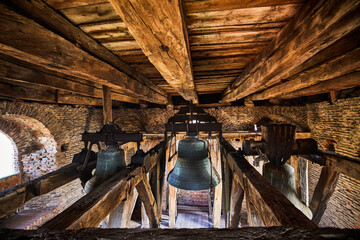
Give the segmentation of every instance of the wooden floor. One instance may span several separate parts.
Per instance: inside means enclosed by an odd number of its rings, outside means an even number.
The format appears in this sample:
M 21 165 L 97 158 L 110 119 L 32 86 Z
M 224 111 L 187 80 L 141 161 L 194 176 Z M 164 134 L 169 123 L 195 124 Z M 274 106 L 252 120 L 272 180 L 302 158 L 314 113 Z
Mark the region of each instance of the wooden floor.
M 183 206 L 178 206 L 178 213 L 175 224 L 175 228 L 213 228 L 213 225 L 211 217 L 209 218 L 208 208 L 206 207 Z M 169 217 L 167 212 L 163 212 L 161 222 L 161 228 L 169 228 L 168 223 Z M 223 228 L 224 226 L 224 218 L 222 216 L 221 222 L 221 226 L 219 227 Z

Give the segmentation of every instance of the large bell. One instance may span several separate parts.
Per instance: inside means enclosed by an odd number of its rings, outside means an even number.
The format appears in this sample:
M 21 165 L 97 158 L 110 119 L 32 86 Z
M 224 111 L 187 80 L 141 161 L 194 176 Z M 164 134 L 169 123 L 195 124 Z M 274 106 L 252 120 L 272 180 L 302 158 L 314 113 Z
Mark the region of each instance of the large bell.
M 312 213 L 310 209 L 299 199 L 296 193 L 295 186 L 295 179 L 294 168 L 288 164 L 281 165 L 277 165 L 269 163 L 266 163 L 263 167 L 263 175 L 268 182 L 269 182 L 286 197 L 287 197 L 290 202 L 301 211 L 310 219 L 312 218 Z
M 88 193 L 98 186 L 103 182 L 112 176 L 122 168 L 126 167 L 124 150 L 117 147 L 113 145 L 109 145 L 108 147 L 98 152 L 97 157 L 97 163 L 95 173 L 93 177 L 88 181 L 86 183 L 84 188 L 86 193 Z
M 210 161 L 208 157 L 208 145 L 206 140 L 200 139 L 196 136 L 190 136 L 185 139 L 180 141 L 179 140 L 178 151 L 178 158 L 175 166 L 168 176 L 168 183 L 174 187 L 186 190 L 203 190 L 208 189 L 219 184 L 219 176 L 217 172 L 212 168 Z

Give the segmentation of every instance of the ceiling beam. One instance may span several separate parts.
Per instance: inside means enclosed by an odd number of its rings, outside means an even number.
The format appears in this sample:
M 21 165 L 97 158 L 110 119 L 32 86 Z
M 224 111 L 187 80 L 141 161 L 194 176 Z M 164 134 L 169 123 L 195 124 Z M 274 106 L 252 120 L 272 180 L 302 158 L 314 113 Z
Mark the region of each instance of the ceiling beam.
M 21 66 L 17 64 L 6 61 L 0 59 L 0 79 L 4 82 L 12 83 L 17 86 L 20 83 L 30 84 L 28 86 L 34 85 L 32 87 L 38 86 L 43 87 L 49 89 L 66 91 L 88 97 L 101 100 L 102 96 L 102 89 L 91 83 L 81 79 L 72 78 L 72 80 L 67 79 L 63 77 L 59 77 L 51 74 L 40 71 L 35 70 Z M 139 104 L 139 99 L 119 93 L 115 91 L 112 95 L 112 100 L 137 104 Z M 58 92 L 58 103 L 67 103 L 66 99 L 68 100 L 72 99 L 72 103 L 73 101 L 75 95 L 66 97 Z M 16 98 L 20 98 L 23 97 L 19 94 L 14 94 L 13 97 Z M 31 97 L 36 99 L 37 94 Z M 5 91 L 0 91 L 1 95 Z M 93 105 L 90 101 L 88 105 Z M 81 104 L 80 102 L 77 104 Z
M 111 87 L 114 89 L 122 90 L 132 97 L 136 97 L 146 101 L 162 104 L 166 104 L 168 98 L 121 71 L 77 47 L 77 46 L 51 31 L 43 27 L 34 21 L 18 13 L 8 6 L 1 4 L 0 9 L 1 13 L 0 18 L 0 53 L 20 61 L 28 62 L 43 68 L 64 74 L 84 79 Z
M 306 2 L 302 9 L 296 14 L 292 20 L 287 23 L 277 36 L 262 52 L 241 74 L 223 93 L 222 101 L 229 102 L 237 100 L 259 91 L 263 90 L 281 82 L 283 76 L 309 59 L 317 53 L 329 46 L 360 26 L 360 20 L 359 1 L 345 0 L 330 0 L 328 1 L 310 1 Z
M 157 86 L 134 68 L 126 63 L 115 54 L 92 38 L 46 4 L 41 0 L 24 1 L 20 0 L 10 0 L 10 2 L 25 12 L 34 20 L 38 22 L 47 28 L 57 33 L 80 48 L 84 50 L 116 68 L 155 91 L 163 96 L 167 96 L 167 93 L 162 89 Z M 58 4 L 87 4 L 99 2 L 99 0 L 90 2 L 88 1 L 62 1 L 57 0 L 53 1 L 47 1 L 47 3 Z M 102 0 L 100 1 L 104 2 L 106 1 Z
M 352 51 L 346 53 L 336 58 L 302 72 L 298 75 L 292 78 L 285 82 L 269 88 L 260 93 L 256 93 L 248 97 L 252 101 L 264 100 L 274 98 L 305 88 L 310 87 L 321 82 L 340 77 L 347 74 L 351 73 L 359 69 L 360 63 L 360 48 L 357 48 Z
M 187 31 L 182 11 L 182 5 L 180 0 L 170 1 L 142 0 L 109 0 L 124 22 L 144 53 L 165 79 L 185 100 L 191 100 L 196 103 L 199 101 L 195 90 Z

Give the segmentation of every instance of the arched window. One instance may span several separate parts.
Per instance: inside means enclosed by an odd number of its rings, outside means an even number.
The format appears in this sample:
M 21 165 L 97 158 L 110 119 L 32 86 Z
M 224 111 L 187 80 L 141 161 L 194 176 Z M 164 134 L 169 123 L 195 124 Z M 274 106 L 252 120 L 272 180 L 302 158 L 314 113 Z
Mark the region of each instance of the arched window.
M 18 168 L 16 165 L 17 150 L 15 144 L 11 138 L 1 131 L 0 132 L 0 179 L 8 176 L 11 175 L 18 173 Z

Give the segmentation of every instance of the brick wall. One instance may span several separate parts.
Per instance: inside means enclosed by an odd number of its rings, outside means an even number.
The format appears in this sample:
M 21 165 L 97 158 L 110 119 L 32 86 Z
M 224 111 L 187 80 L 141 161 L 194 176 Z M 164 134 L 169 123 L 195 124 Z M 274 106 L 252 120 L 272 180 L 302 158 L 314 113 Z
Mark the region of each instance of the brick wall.
M 312 104 L 307 106 L 308 118 L 308 123 L 311 129 L 312 137 L 319 142 L 319 146 L 323 149 L 328 149 L 347 156 L 360 158 L 360 98 L 350 98 L 348 99 L 341 99 L 332 105 L 327 102 Z M 355 228 L 360 228 L 360 181 L 341 174 L 333 196 L 330 199 L 326 210 L 319 224 L 322 227 Z M 321 169 L 319 165 L 309 163 L 309 193 L 311 198 L 320 175 Z
M 41 165 L 39 175 L 64 165 L 70 163 L 74 154 L 80 151 L 83 146 L 81 139 L 81 133 L 85 131 L 98 131 L 102 125 L 102 113 L 101 108 L 72 106 L 63 106 L 47 104 L 20 102 L 0 101 L 0 129 L 6 133 L 13 139 L 19 150 L 19 156 L 37 154 L 35 166 Z M 335 151 L 350 156 L 359 157 L 360 147 L 358 134 L 359 130 L 360 98 L 351 98 L 353 99 L 340 100 L 333 105 L 326 103 L 313 104 L 302 107 L 232 107 L 210 108 L 205 110 L 217 118 L 219 122 L 223 122 L 223 131 L 253 130 L 254 124 L 265 116 L 275 121 L 294 124 L 304 131 L 310 129 L 314 137 L 321 145 L 326 146 L 333 144 Z M 164 124 L 177 111 L 157 108 L 153 109 L 130 109 L 118 108 L 113 110 L 115 122 L 119 124 L 124 131 L 141 131 L 149 133 L 162 133 Z M 346 181 L 346 177 L 342 176 L 338 187 L 323 218 L 328 219 L 333 214 L 340 214 L 339 218 L 348 219 L 351 214 L 352 227 L 357 227 L 356 216 L 359 214 L 356 209 L 360 209 L 355 203 L 359 202 L 358 182 L 352 180 Z M 56 190 L 41 200 L 39 205 L 57 206 L 62 209 L 82 195 L 80 184 L 74 182 Z M 44 146 L 48 144 L 37 140 L 44 135 L 25 128 L 20 121 L 14 121 L 15 116 L 27 117 L 41 123 L 49 132 L 56 144 L 56 151 L 51 151 L 55 156 L 47 157 Z M 188 204 L 195 205 L 207 204 L 207 192 L 186 195 L 179 193 L 179 203 L 183 202 Z M 310 167 L 309 172 L 310 188 L 314 188 L 319 174 Z M 343 215 L 337 212 L 331 211 L 336 205 L 343 206 Z M 336 226 L 329 220 L 324 220 L 324 226 Z M 26 166 L 29 158 L 20 158 Z M 27 207 L 39 207 L 34 203 L 28 203 Z M 335 221 L 338 227 L 346 226 L 340 224 L 339 221 Z M 44 163 L 49 165 L 42 170 Z

